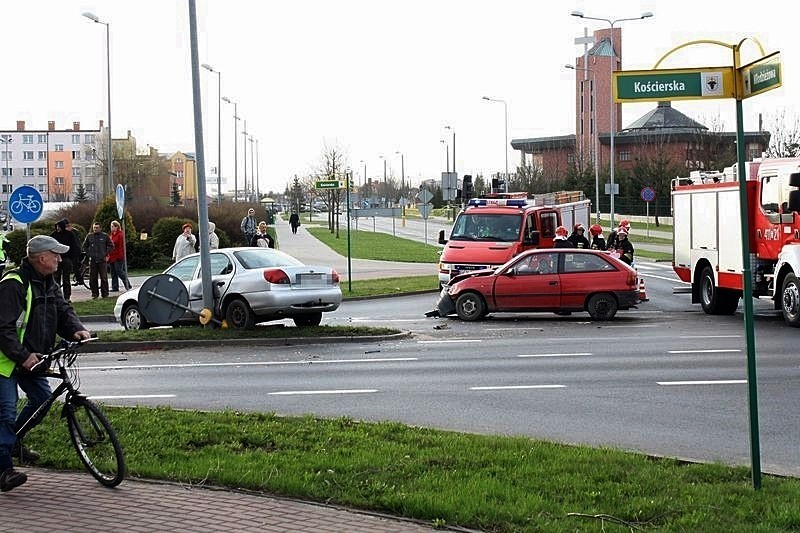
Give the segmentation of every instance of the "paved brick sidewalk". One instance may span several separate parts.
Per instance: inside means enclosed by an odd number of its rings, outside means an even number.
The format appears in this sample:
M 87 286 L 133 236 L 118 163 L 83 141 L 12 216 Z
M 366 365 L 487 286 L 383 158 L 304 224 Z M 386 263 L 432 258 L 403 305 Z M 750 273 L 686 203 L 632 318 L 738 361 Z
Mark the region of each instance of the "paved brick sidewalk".
M 119 487 L 112 489 L 101 486 L 87 472 L 65 472 L 27 468 L 20 468 L 30 476 L 26 484 L 0 496 L 0 514 L 4 517 L 0 531 L 49 532 L 55 531 L 174 532 L 218 531 L 263 532 L 313 531 L 318 532 L 419 532 L 434 531 L 432 527 L 391 517 L 357 512 L 346 509 L 219 489 L 195 487 L 169 483 L 125 480 Z

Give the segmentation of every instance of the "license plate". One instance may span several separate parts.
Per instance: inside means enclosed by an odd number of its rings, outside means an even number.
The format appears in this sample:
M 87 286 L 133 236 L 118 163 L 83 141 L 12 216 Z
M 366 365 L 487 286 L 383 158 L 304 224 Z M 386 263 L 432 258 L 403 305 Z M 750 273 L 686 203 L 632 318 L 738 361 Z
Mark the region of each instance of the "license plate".
M 298 274 L 298 284 L 302 286 L 325 286 L 325 275 L 321 273 L 307 273 L 305 274 Z

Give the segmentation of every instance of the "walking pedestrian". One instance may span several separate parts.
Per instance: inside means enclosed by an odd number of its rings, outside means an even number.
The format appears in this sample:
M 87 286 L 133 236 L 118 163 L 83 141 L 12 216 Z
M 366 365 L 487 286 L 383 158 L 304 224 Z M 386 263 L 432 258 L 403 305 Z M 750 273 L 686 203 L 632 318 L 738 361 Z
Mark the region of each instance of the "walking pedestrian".
M 108 272 L 108 257 L 110 252 L 114 249 L 114 245 L 108 234 L 104 233 L 101 229 L 100 223 L 94 222 L 92 227 L 92 231 L 86 237 L 83 244 L 83 251 L 88 255 L 90 267 L 89 273 L 90 279 L 90 289 L 93 300 L 101 296 L 106 299 L 109 295 Z
M 54 276 L 56 282 L 61 286 L 62 290 L 63 296 L 67 303 L 71 303 L 72 278 L 76 265 L 80 260 L 81 246 L 77 235 L 70 227 L 69 219 L 64 218 L 56 223 L 54 230 L 51 235 L 55 240 L 69 248 L 67 252 L 61 254 L 61 260 Z
M 110 225 L 110 236 L 114 246 L 113 250 L 109 254 L 109 264 L 111 276 L 111 292 L 119 292 L 119 283 L 121 280 L 126 290 L 130 290 L 132 286 L 129 281 L 126 269 L 124 240 L 124 236 L 119 221 L 113 220 Z
M 274 240 L 272 236 L 268 233 L 267 225 L 265 221 L 261 221 L 258 225 L 258 231 L 252 239 L 250 244 L 251 246 L 262 247 L 274 248 Z
M 299 216 L 297 212 L 293 210 L 290 216 L 289 221 L 292 231 L 293 235 L 297 233 L 297 228 L 301 225 Z
M 255 210 L 250 207 L 246 216 L 242 220 L 240 226 L 244 241 L 244 246 L 250 246 L 254 235 L 256 234 L 258 225 L 255 215 Z
M 192 232 L 192 224 L 187 223 L 182 226 L 182 232 L 176 239 L 172 256 L 173 261 L 176 262 L 189 255 L 195 253 L 196 249 L 195 248 L 197 241 Z
M 219 248 L 219 238 L 215 232 L 215 227 L 216 229 L 215 223 L 208 221 L 209 245 L 209 249 L 214 250 Z

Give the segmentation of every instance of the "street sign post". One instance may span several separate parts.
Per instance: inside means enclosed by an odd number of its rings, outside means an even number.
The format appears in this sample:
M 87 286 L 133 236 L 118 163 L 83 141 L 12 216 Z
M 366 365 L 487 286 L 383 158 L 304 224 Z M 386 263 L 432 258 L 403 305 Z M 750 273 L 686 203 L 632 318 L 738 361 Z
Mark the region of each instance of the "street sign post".
M 646 229 L 647 233 L 646 234 L 648 238 L 650 236 L 649 231 L 649 208 L 650 204 L 655 198 L 656 194 L 653 188 L 648 186 L 643 188 L 640 193 L 640 196 L 645 203 L 646 201 L 646 218 L 647 222 Z
M 9 211 L 13 218 L 19 222 L 26 224 L 26 238 L 30 240 L 30 223 L 39 219 L 43 211 L 43 202 L 41 194 L 34 187 L 28 186 L 21 186 L 13 191 L 8 200 L 9 204 Z
M 116 188 L 116 205 L 119 218 L 123 218 L 124 207 L 125 201 L 125 190 L 123 184 L 118 184 Z
M 344 180 L 316 180 L 315 183 L 315 189 L 340 189 L 345 188 L 345 184 Z
M 742 79 L 743 87 L 743 98 L 747 98 L 780 87 L 782 82 L 780 56 L 780 52 L 776 52 L 747 65 L 740 67 L 739 71 Z

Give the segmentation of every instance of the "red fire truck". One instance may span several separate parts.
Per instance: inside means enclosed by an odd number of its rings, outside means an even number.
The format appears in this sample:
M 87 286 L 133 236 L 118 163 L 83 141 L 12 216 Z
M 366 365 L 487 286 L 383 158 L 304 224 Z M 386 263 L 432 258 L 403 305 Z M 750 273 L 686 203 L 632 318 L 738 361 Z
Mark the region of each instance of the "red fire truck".
M 564 192 L 541 195 L 529 200 L 525 192 L 517 193 L 499 193 L 469 200 L 468 204 L 456 217 L 449 240 L 445 239 L 444 230 L 439 232 L 439 244 L 445 244 L 439 263 L 439 284 L 448 284 L 452 276 L 462 272 L 499 266 L 524 250 L 542 247 L 552 247 L 556 228 L 561 225 L 571 230 L 574 224 L 581 222 L 588 228 L 590 216 L 591 202 L 580 192 Z
M 691 284 L 692 303 L 699 303 L 707 314 L 734 314 L 743 290 L 742 246 L 738 174 L 735 165 L 720 172 L 692 172 L 689 178 L 680 178 L 673 181 L 672 196 L 674 223 L 674 254 L 673 267 L 680 279 Z M 800 158 L 755 160 L 746 164 L 746 187 L 748 204 L 750 267 L 753 280 L 753 296 L 772 298 L 776 310 L 782 310 L 785 321 L 791 326 L 800 327 L 800 179 Z

